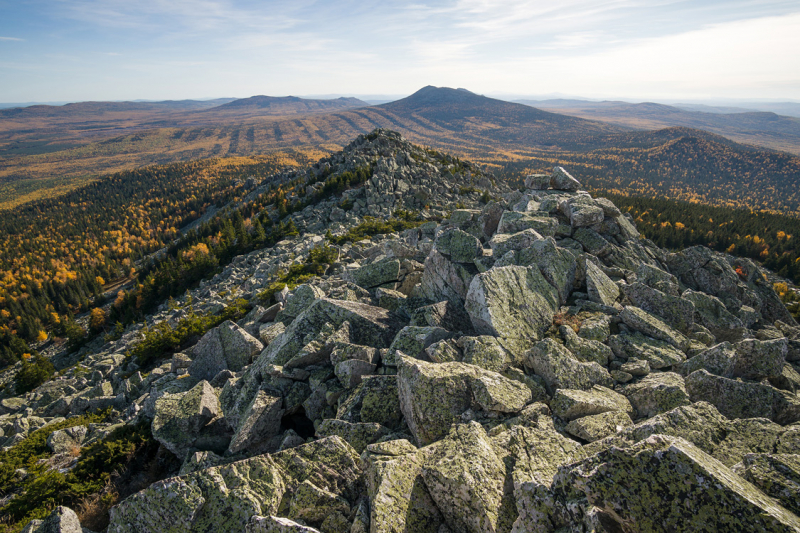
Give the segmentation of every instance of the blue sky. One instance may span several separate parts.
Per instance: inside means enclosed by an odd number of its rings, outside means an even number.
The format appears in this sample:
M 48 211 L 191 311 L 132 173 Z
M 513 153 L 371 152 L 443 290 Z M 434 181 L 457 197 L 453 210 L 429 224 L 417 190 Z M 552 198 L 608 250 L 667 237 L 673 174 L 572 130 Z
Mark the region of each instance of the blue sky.
M 556 93 L 597 98 L 617 97 L 644 100 L 667 100 L 721 98 L 800 100 L 800 2 L 788 1 L 493 0 L 455 0 L 412 3 L 389 1 L 99 0 L 0 0 L 0 102 L 246 97 L 257 94 L 281 95 L 342 94 L 408 94 L 425 85 L 464 87 L 483 94 L 543 95 Z

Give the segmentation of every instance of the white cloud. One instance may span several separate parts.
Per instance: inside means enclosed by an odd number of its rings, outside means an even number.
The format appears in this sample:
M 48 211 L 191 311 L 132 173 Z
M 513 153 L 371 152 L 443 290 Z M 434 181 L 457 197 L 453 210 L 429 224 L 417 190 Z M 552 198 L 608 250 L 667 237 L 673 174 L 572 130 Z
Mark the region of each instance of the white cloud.
M 24 41 L 24 39 L 12 37 L 0 36 L 0 41 Z

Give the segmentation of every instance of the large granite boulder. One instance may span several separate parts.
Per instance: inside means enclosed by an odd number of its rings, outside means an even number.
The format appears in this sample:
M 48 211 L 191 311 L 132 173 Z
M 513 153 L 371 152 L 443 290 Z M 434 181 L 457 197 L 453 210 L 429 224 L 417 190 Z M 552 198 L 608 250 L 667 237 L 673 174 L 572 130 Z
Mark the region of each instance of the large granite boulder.
M 206 333 L 195 346 L 193 350 L 193 359 L 188 371 L 191 376 L 200 380 L 211 380 L 221 371 L 228 369 L 237 372 L 241 370 L 250 363 L 253 357 L 263 349 L 263 344 L 233 322 L 226 321 Z
M 526 385 L 473 365 L 462 363 L 428 363 L 400 354 L 400 362 L 397 382 L 401 409 L 407 423 L 418 444 L 425 445 L 437 441 L 448 433 L 452 424 L 461 420 L 461 415 L 469 409 L 500 413 L 512 413 L 520 411 L 531 399 L 531 391 Z
M 556 477 L 553 485 L 567 496 L 582 492 L 589 504 L 606 512 L 619 528 L 625 527 L 637 531 L 672 532 L 719 531 L 758 531 L 781 532 L 800 531 L 800 519 L 731 471 L 728 467 L 681 438 L 654 435 L 627 448 L 611 447 L 575 465 L 563 468 Z
M 492 269 L 475 277 L 471 282 L 465 305 L 476 331 L 480 334 L 490 335 L 518 340 L 524 345 L 530 345 L 532 341 L 540 339 L 544 331 L 551 325 L 554 314 L 559 305 L 558 293 L 546 280 L 536 267 L 507 266 Z

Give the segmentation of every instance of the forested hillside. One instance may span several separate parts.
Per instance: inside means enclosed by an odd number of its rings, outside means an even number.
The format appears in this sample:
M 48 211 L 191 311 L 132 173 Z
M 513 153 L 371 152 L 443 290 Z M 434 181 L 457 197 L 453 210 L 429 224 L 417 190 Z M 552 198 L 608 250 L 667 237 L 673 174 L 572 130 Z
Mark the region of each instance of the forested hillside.
M 135 261 L 179 237 L 181 228 L 199 217 L 211 206 L 224 204 L 247 193 L 246 180 L 252 176 L 258 182 L 288 163 L 297 163 L 281 157 L 213 159 L 153 167 L 120 173 L 72 192 L 61 198 L 36 201 L 14 211 L 0 212 L 0 326 L 0 364 L 7 364 L 29 351 L 25 343 L 46 337 L 46 330 L 56 330 L 64 333 L 72 314 L 87 311 L 91 300 L 101 294 L 106 284 L 135 276 Z

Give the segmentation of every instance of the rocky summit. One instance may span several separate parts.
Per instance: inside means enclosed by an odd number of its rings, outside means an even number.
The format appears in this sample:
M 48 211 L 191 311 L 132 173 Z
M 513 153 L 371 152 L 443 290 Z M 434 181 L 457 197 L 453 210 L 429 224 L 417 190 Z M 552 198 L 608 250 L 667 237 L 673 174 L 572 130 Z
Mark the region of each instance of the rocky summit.
M 133 427 L 157 445 L 160 467 L 134 477 L 119 471 L 113 506 L 103 522 L 83 508 L 58 507 L 27 524 L 25 532 L 78 532 L 95 524 L 111 533 L 268 532 L 379 533 L 800 531 L 800 328 L 767 282 L 768 273 L 753 262 L 698 247 L 671 253 L 641 237 L 631 218 L 606 199 L 592 197 L 564 167 L 528 177 L 520 190 L 512 190 L 471 164 L 408 143 L 395 133 L 378 130 L 306 170 L 281 175 L 280 182 L 305 180 L 295 201 L 314 196 L 325 180 L 366 167 L 372 172 L 366 182 L 286 215 L 301 234 L 234 260 L 221 272 L 114 340 L 94 344 L 71 356 L 55 356 L 59 376 L 20 397 L 6 394 L 0 403 L 0 435 L 9 454 L 36 432 L 47 433 L 45 461 L 58 473 L 81 467 L 88 446 Z M 223 314 L 234 297 L 250 311 L 237 322 L 227 320 L 146 363 L 131 356 L 162 322 L 173 326 L 193 313 Z M 293 284 L 285 274 L 325 253 L 323 273 Z M 406 229 L 365 231 L 400 217 Z M 107 416 L 100 422 L 82 422 L 101 409 Z

